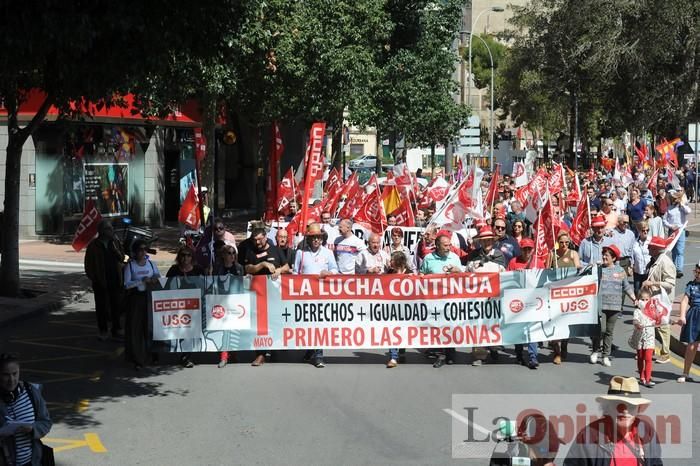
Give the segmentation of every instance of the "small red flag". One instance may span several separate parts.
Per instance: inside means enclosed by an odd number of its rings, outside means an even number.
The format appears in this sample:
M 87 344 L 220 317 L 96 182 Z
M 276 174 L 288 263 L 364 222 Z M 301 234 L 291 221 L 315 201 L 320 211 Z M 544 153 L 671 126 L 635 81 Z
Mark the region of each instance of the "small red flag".
M 570 231 L 570 238 L 573 243 L 578 246 L 585 237 L 586 239 L 590 224 L 589 200 L 587 194 L 584 194 L 579 202 L 576 215 L 573 221 Z
M 186 197 L 179 211 L 178 221 L 188 226 L 193 229 L 199 229 L 200 225 L 200 212 L 198 199 L 194 184 L 191 184 Z
M 94 200 L 88 200 L 86 204 L 83 216 L 74 236 L 72 244 L 73 249 L 77 252 L 81 251 L 95 236 L 97 233 L 97 229 L 102 217 L 100 213 L 95 206 Z
M 396 222 L 398 226 L 411 227 L 415 227 L 415 217 L 410 202 L 408 198 L 404 198 L 398 208 L 390 213 L 396 217 Z
M 206 139 L 203 133 L 201 128 L 195 128 L 194 131 L 195 153 L 195 158 L 197 162 L 201 162 L 205 158 L 206 154 Z

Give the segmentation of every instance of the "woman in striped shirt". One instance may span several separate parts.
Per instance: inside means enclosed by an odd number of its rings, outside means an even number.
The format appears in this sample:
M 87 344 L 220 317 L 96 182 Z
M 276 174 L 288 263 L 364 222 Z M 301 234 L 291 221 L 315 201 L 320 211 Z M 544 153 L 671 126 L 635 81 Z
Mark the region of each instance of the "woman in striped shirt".
M 46 435 L 51 428 L 52 424 L 46 404 L 41 394 L 39 385 L 27 383 L 19 380 L 20 370 L 17 356 L 10 354 L 0 354 L 0 455 L 6 465 L 15 466 L 40 465 L 42 461 L 42 447 L 40 439 Z

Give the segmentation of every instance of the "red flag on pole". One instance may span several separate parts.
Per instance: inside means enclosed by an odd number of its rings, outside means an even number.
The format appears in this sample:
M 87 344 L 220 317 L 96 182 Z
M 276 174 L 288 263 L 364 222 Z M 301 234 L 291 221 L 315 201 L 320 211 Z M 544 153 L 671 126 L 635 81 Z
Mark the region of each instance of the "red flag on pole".
M 372 231 L 372 232 L 381 234 L 387 226 L 387 221 L 380 195 L 379 189 L 375 189 L 372 193 L 370 193 L 365 201 L 355 215 L 355 222 L 359 223 Z
M 554 217 L 549 199 L 548 199 L 535 225 L 535 254 L 537 259 L 546 263 L 546 259 L 550 252 L 554 250 L 555 243 L 553 223 L 554 221 Z
M 272 220 L 275 216 L 277 206 L 278 194 L 279 163 L 284 149 L 280 130 L 276 121 L 274 121 L 271 128 L 271 137 L 269 161 L 269 165 L 267 174 L 265 212 L 265 219 Z
M 585 237 L 586 239 L 590 224 L 590 216 L 588 195 L 584 194 L 578 204 L 576 215 L 574 218 L 570 231 L 570 238 L 573 243 L 578 246 Z
M 415 219 L 412 208 L 410 202 L 408 198 L 404 198 L 398 208 L 390 213 L 396 217 L 396 222 L 398 226 L 411 227 L 415 227 Z
M 201 162 L 206 156 L 206 139 L 201 128 L 195 128 L 194 131 L 195 153 L 195 158 L 197 162 Z
M 550 194 L 555 195 L 562 191 L 564 186 L 564 175 L 562 165 L 557 163 L 553 163 L 552 172 L 549 181 L 549 188 Z
M 324 141 L 326 124 L 325 122 L 317 122 L 312 125 L 310 132 L 309 144 L 306 156 L 303 198 L 301 209 L 302 214 L 300 228 L 306 229 L 309 215 L 308 214 L 309 208 L 308 204 L 316 182 L 322 180 L 324 169 L 322 150 Z
M 500 164 L 496 164 L 495 169 L 493 173 L 486 196 L 484 200 L 484 212 L 490 211 L 494 204 L 497 197 L 498 187 L 498 181 L 500 174 Z
M 289 209 L 289 205 L 294 201 L 299 191 L 299 188 L 294 177 L 292 168 L 290 167 L 285 175 L 279 184 L 277 192 L 277 199 L 276 203 L 277 209 L 277 213 L 287 213 Z
M 657 192 L 657 186 L 658 174 L 659 170 L 657 168 L 651 175 L 649 180 L 647 184 L 647 189 L 649 189 L 656 198 Z
M 200 213 L 198 197 L 194 184 L 191 184 L 185 199 L 179 211 L 178 220 L 181 223 L 186 225 L 195 230 L 199 229 L 200 225 Z
M 72 244 L 73 249 L 77 252 L 81 251 L 94 238 L 97 233 L 97 229 L 102 217 L 100 213 L 95 206 L 94 200 L 90 199 L 86 203 L 83 216 L 74 236 Z

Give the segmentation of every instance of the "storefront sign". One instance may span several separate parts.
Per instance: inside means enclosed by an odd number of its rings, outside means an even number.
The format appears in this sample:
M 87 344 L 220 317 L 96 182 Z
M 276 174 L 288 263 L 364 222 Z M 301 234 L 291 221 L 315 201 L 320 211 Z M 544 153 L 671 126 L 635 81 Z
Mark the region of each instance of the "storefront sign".
M 85 163 L 84 167 L 85 197 L 86 201 L 93 200 L 100 213 L 105 217 L 124 215 L 128 214 L 128 163 Z

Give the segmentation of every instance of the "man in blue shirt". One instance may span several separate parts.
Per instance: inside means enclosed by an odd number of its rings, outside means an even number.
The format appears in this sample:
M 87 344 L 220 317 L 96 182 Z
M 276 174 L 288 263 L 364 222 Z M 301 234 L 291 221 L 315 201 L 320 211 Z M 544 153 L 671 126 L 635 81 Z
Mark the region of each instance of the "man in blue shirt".
M 594 216 L 591 221 L 591 226 L 593 234 L 589 237 L 581 241 L 579 248 L 579 255 L 582 266 L 598 264 L 598 265 L 602 264 L 603 231 L 607 223 L 604 216 Z

